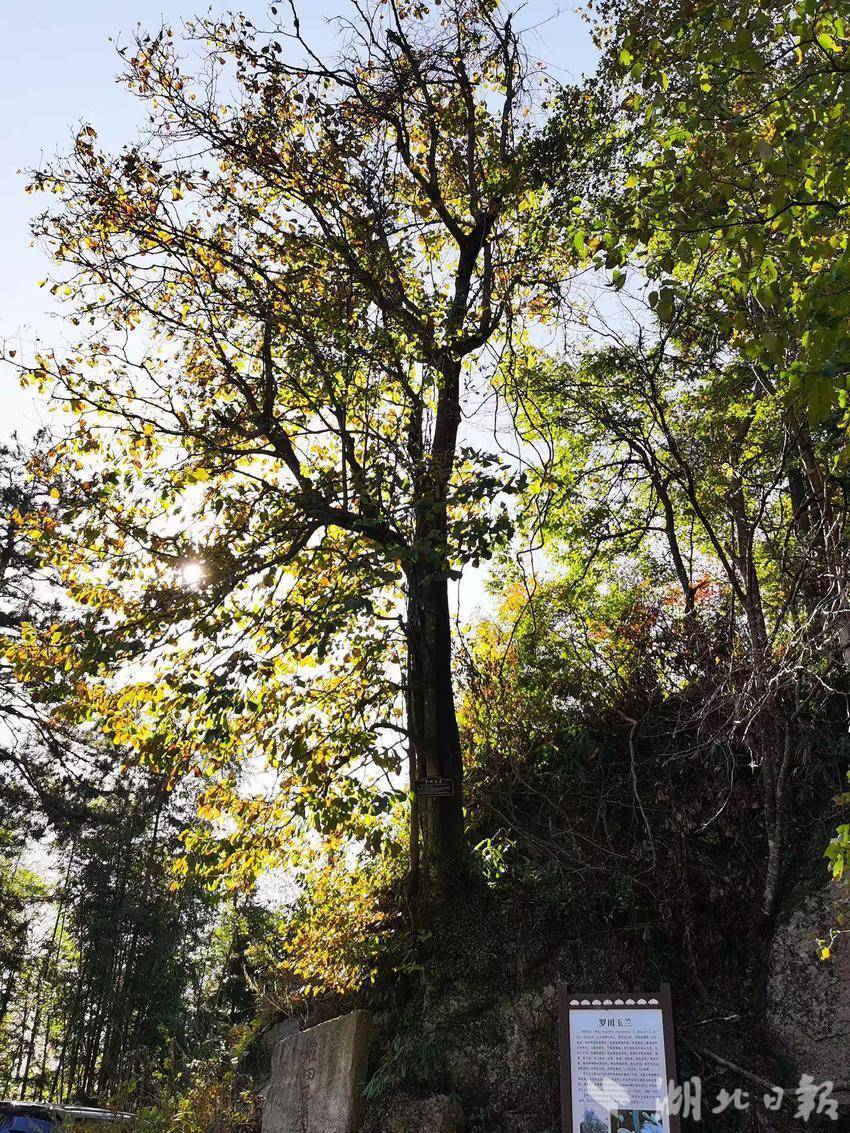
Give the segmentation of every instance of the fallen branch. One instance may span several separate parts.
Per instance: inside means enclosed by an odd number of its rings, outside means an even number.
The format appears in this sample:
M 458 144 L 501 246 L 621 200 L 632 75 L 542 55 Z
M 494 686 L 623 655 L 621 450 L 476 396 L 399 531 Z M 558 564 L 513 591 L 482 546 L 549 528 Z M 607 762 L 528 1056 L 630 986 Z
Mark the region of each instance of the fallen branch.
M 693 1043 L 683 1037 L 681 1042 L 694 1053 L 709 1059 L 753 1083 L 773 1091 L 777 1090 L 777 1085 L 757 1075 L 735 1063 L 699 1045 Z

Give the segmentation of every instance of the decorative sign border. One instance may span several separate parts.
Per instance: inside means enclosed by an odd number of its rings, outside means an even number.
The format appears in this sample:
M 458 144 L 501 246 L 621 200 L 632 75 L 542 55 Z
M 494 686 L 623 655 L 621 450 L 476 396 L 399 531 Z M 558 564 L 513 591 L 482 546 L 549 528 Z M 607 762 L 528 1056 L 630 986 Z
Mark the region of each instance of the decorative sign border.
M 563 985 L 558 989 L 560 1062 L 561 1078 L 561 1120 L 563 1133 L 573 1133 L 571 1044 L 570 1039 L 570 1011 L 575 1010 L 627 1008 L 631 1010 L 661 1010 L 664 1051 L 668 1081 L 678 1082 L 676 1066 L 671 994 L 669 984 L 662 984 L 658 993 L 636 993 L 632 995 L 571 995 Z M 668 1113 L 670 1133 L 680 1133 L 679 1116 L 675 1113 Z

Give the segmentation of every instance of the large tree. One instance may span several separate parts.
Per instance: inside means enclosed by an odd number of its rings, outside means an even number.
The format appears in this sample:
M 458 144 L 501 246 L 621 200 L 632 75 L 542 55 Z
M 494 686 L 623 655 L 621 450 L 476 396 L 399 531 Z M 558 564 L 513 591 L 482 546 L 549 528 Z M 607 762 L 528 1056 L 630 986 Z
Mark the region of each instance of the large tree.
M 81 129 L 71 156 L 32 178 L 59 201 L 36 225 L 62 269 L 56 284 L 87 333 L 69 354 L 42 353 L 34 372 L 77 417 L 63 460 L 87 486 L 88 506 L 70 509 L 52 540 L 75 597 L 103 610 L 103 634 L 121 634 L 158 672 L 145 711 L 171 725 L 137 726 L 136 741 L 154 763 L 178 774 L 194 767 L 217 783 L 210 814 L 227 808 L 258 849 L 292 833 L 291 818 L 359 831 L 375 806 L 374 769 L 395 770 L 406 745 L 412 781 L 433 776 L 450 781 L 451 794 L 414 803 L 410 855 L 436 893 L 466 872 L 461 756 L 452 684 L 449 583 L 467 563 L 485 557 L 510 526 L 506 498 L 520 479 L 475 419 L 497 421 L 522 403 L 528 300 L 540 287 L 540 224 L 516 157 L 529 107 L 528 78 L 513 23 L 495 5 L 457 0 L 434 10 L 394 3 L 362 11 L 342 27 L 344 54 L 328 64 L 282 23 L 261 34 L 242 16 L 187 25 L 188 67 L 169 28 L 140 38 L 126 54 L 128 84 L 151 109 L 147 135 L 118 154 L 101 153 L 93 126 Z M 238 763 L 264 751 L 279 780 L 272 809 L 231 791 Z

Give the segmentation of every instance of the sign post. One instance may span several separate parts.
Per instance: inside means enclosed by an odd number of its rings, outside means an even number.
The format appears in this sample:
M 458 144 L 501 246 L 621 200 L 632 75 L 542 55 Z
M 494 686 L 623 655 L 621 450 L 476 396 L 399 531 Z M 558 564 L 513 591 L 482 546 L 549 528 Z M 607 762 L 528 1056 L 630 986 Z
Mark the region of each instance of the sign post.
M 676 1080 L 676 1072 L 670 988 L 666 985 L 656 994 L 572 996 L 562 987 L 559 998 L 563 1133 L 679 1133 L 679 1120 L 667 1092 Z

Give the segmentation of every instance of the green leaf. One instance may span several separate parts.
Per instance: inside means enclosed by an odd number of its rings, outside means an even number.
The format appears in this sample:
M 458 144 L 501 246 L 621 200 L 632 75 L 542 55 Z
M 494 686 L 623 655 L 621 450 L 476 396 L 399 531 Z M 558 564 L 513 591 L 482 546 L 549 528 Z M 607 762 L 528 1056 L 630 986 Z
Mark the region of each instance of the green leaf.
M 832 53 L 840 53 L 842 49 L 832 35 L 826 32 L 822 32 L 817 37 L 818 44 L 826 50 Z

